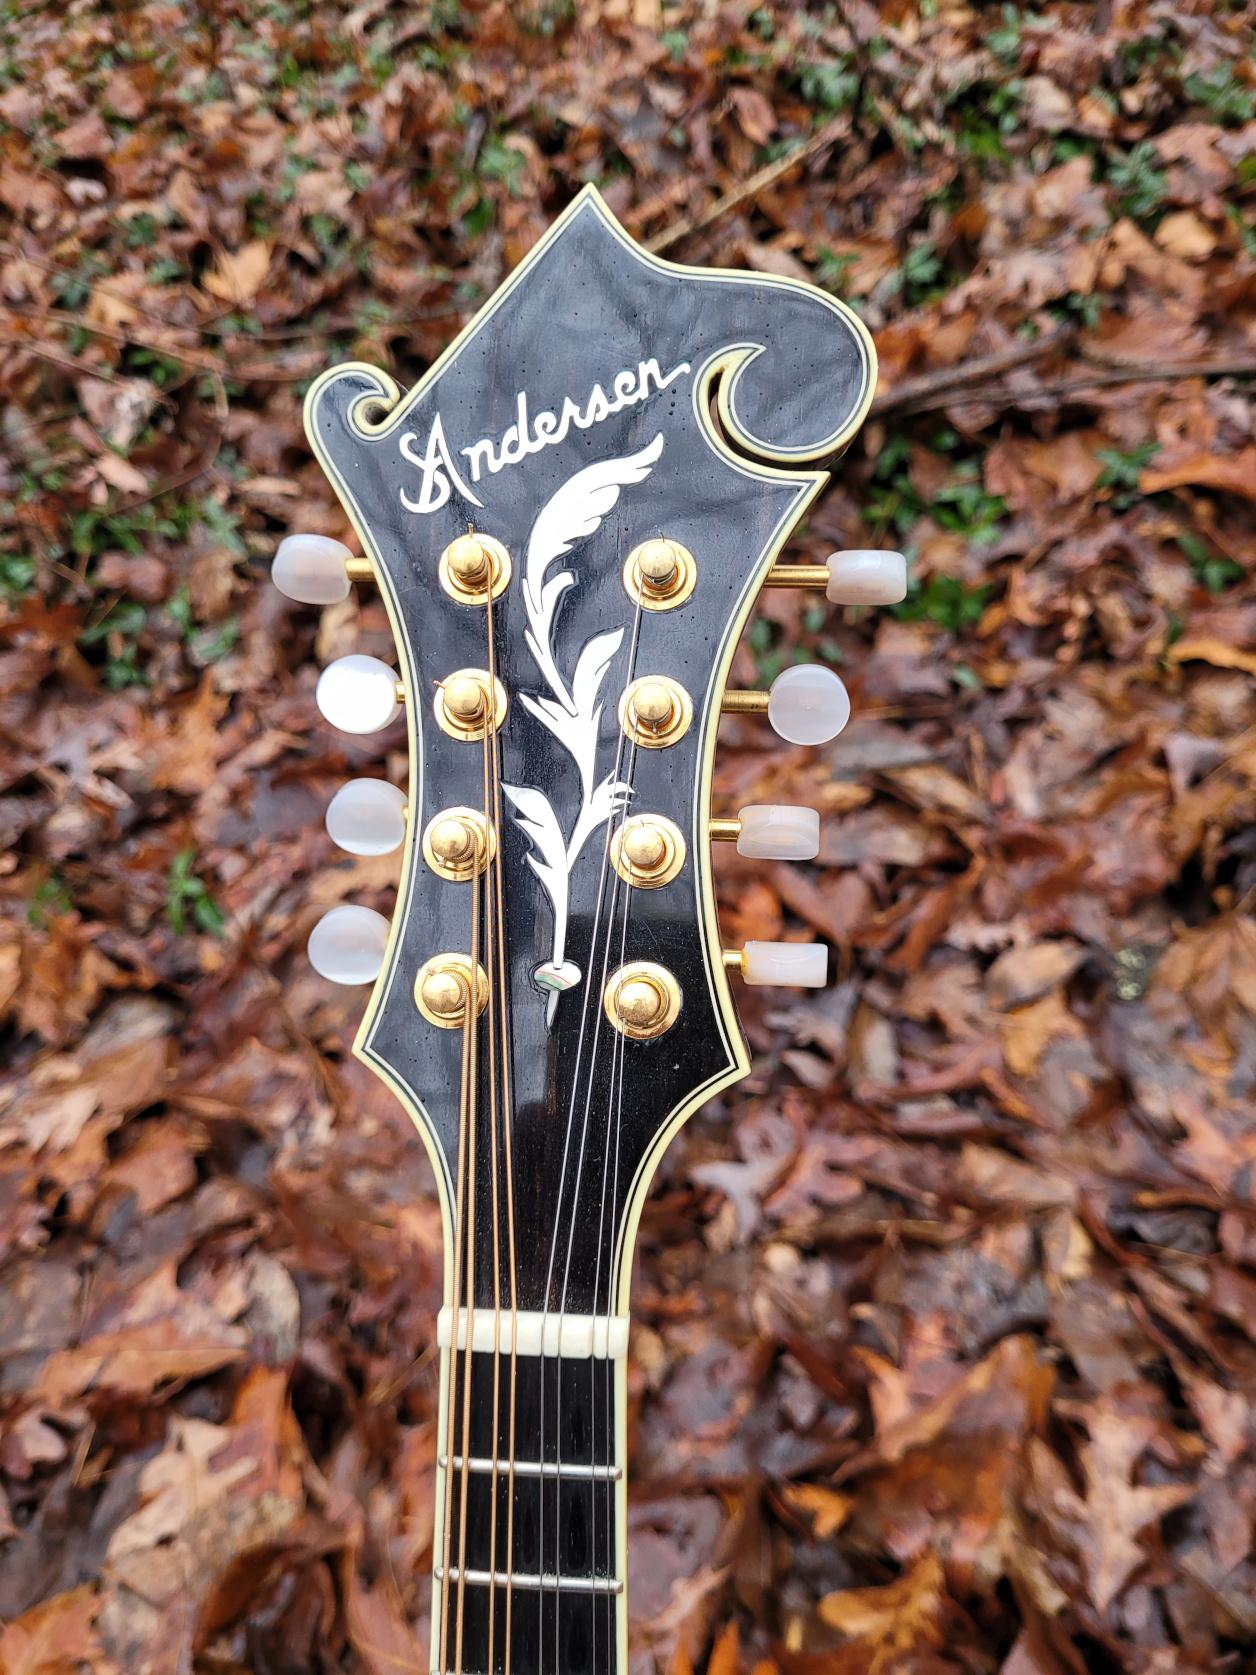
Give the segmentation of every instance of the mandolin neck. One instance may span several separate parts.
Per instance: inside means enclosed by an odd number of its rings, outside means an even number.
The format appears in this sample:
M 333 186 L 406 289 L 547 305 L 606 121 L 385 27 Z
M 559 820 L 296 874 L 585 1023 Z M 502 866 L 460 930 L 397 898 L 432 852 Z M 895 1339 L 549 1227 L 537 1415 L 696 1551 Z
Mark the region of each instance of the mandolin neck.
M 615 1675 L 626 1669 L 625 1567 L 624 1563 L 626 1319 L 520 1312 L 513 1355 L 510 1314 L 476 1309 L 467 1353 L 466 1313 L 460 1316 L 456 1351 L 450 1309 L 440 1317 L 441 1375 L 431 1669 L 439 1675 Z

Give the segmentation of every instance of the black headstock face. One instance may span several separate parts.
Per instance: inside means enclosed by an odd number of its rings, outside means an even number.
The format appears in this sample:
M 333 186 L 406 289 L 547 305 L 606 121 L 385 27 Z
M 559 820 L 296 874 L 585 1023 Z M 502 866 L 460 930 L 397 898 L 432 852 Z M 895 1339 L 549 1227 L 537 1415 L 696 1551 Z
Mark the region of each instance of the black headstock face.
M 404 398 L 386 375 L 359 364 L 333 369 L 309 393 L 307 432 L 374 568 L 393 622 L 411 735 L 410 817 L 391 938 L 356 1049 L 397 1091 L 426 1137 L 448 1205 L 454 1198 L 466 1049 L 463 1030 L 437 1027 L 416 1005 L 415 979 L 434 957 L 475 951 L 502 1001 L 474 1032 L 479 1121 L 487 1126 L 508 1051 L 520 1308 L 544 1308 L 556 1227 L 571 1237 L 567 1307 L 607 1308 L 610 1247 L 619 1297 L 637 1208 L 663 1144 L 688 1113 L 748 1068 L 717 938 L 707 827 L 715 736 L 730 659 L 767 568 L 826 477 L 812 468 L 843 448 L 865 414 L 875 374 L 870 342 L 853 314 L 819 291 L 774 277 L 677 267 L 642 253 L 592 190 L 584 192 L 424 380 Z M 454 808 L 486 814 L 501 856 L 499 901 L 491 867 L 479 885 L 442 876 L 429 849 L 433 819 Z M 620 969 L 637 961 L 670 977 L 676 1016 L 662 1033 L 637 1039 L 614 1023 L 603 1000 Z M 457 671 L 493 671 L 506 707 L 492 742 L 462 736 L 438 686 Z M 662 816 L 674 837 L 659 888 L 625 884 L 611 861 L 628 816 Z M 510 571 L 488 614 L 481 589 L 464 599 L 441 554 L 470 530 L 501 545 Z M 646 603 L 631 554 L 659 537 L 686 549 L 678 569 Z M 658 699 L 659 677 L 674 709 L 662 744 L 643 721 L 634 740 L 620 723 L 625 690 L 645 680 L 644 712 Z M 484 1192 L 494 1129 L 483 1127 L 476 1157 Z

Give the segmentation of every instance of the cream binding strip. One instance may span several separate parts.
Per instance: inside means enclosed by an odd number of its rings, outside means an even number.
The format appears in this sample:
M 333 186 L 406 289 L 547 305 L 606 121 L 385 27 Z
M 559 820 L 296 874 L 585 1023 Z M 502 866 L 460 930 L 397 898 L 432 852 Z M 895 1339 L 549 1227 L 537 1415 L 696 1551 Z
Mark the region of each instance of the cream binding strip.
M 512 1347 L 512 1321 L 517 1325 L 516 1352 L 525 1355 L 559 1355 L 565 1358 L 623 1359 L 627 1353 L 629 1320 L 627 1316 L 597 1316 L 519 1311 L 514 1314 L 489 1307 L 472 1310 L 471 1345 L 473 1352 L 490 1353 L 494 1350 L 495 1322 L 499 1322 L 498 1353 L 509 1354 Z M 453 1346 L 453 1310 L 447 1306 L 440 1310 L 437 1322 L 438 1346 L 445 1351 Z M 466 1349 L 468 1310 L 459 1310 L 457 1349 Z

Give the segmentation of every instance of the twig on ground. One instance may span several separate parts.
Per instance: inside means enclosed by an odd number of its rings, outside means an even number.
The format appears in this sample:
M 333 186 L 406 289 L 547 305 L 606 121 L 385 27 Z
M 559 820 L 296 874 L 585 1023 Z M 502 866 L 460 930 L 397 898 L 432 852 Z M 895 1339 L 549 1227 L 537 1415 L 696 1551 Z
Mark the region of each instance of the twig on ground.
M 705 229 L 741 204 L 752 200 L 796 166 L 805 162 L 822 150 L 850 132 L 850 117 L 843 114 L 829 121 L 808 140 L 787 154 L 762 168 L 698 215 L 674 224 L 645 243 L 645 248 L 653 253 L 660 253 L 692 234 Z
M 874 402 L 870 415 L 879 416 L 885 412 L 923 412 L 950 405 L 1012 405 L 1018 401 L 1035 402 L 1042 398 L 1065 398 L 1096 389 L 1144 383 L 1180 381 L 1190 378 L 1256 377 L 1256 359 L 1212 360 L 1138 366 L 1131 364 L 1120 370 L 1099 370 L 1087 375 L 1041 382 L 1036 388 L 1017 391 L 1003 385 L 981 390 L 967 390 L 958 379 L 951 383 L 941 382 L 930 391 L 921 392 L 907 403 L 886 401 L 884 408 Z M 889 396 L 896 396 L 899 391 L 890 391 Z
M 1073 340 L 1073 330 L 1064 330 L 1031 342 L 1018 343 L 1007 349 L 978 359 L 949 366 L 903 381 L 878 395 L 871 404 L 870 417 L 881 417 L 889 414 L 927 409 L 953 399 L 955 392 L 970 384 L 991 378 L 1064 348 Z

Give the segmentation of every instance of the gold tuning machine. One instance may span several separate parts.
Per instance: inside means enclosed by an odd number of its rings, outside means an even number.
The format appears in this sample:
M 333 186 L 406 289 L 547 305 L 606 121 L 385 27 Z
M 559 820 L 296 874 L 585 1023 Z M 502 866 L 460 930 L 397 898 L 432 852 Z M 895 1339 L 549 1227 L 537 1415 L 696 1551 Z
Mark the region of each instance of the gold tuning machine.
M 450 542 L 442 551 L 438 567 L 439 580 L 444 591 L 461 603 L 479 605 L 499 596 L 511 579 L 512 568 L 509 552 L 500 541 L 481 533 L 470 531 Z
M 664 748 L 677 742 L 687 731 L 692 721 L 693 707 L 689 694 L 678 682 L 665 675 L 649 675 L 630 682 L 620 701 L 619 718 L 625 734 L 639 745 L 649 749 Z
M 659 814 L 643 813 L 629 817 L 619 825 L 612 836 L 610 857 L 617 874 L 629 885 L 646 889 L 660 888 L 673 880 L 683 868 L 686 852 L 684 837 L 674 822 Z
M 435 717 L 442 730 L 454 738 L 465 741 L 481 739 L 487 732 L 499 730 L 505 720 L 507 709 L 507 695 L 501 682 L 480 669 L 459 669 L 437 684 L 434 702 Z M 490 691 L 494 695 L 490 715 Z
M 415 981 L 414 990 L 415 1001 L 419 1011 L 429 1022 L 440 1028 L 456 1029 L 464 1026 L 472 985 L 472 969 L 469 955 L 452 951 L 432 957 L 420 969 Z M 488 980 L 483 968 L 477 964 L 475 972 L 476 1013 L 481 1015 L 487 1006 L 489 990 Z
M 693 554 L 680 542 L 659 536 L 641 543 L 630 552 L 624 566 L 623 581 L 630 598 L 645 610 L 661 612 L 682 605 L 692 594 L 697 581 L 697 566 Z
M 496 854 L 496 835 L 481 811 L 462 807 L 451 807 L 436 814 L 424 830 L 422 841 L 423 854 L 428 866 L 441 877 L 454 882 L 465 882 L 484 871 Z
M 631 1040 L 645 1040 L 657 1038 L 671 1028 L 679 1015 L 681 1004 L 681 990 L 674 976 L 665 968 L 651 961 L 632 961 L 619 968 L 608 980 L 603 999 L 605 1013 L 612 1026 Z

